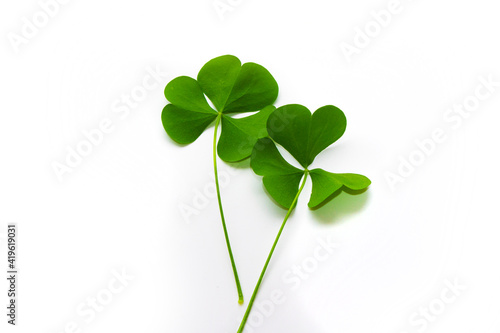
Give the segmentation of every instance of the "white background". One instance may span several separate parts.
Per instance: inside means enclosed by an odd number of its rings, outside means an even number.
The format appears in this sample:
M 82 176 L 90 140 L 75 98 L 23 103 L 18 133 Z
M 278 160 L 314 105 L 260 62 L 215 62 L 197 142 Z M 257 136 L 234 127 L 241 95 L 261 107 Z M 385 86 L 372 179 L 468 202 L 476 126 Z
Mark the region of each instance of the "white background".
M 4 254 L 6 223 L 19 223 L 19 318 L 15 329 L 6 324 L 7 281 L 1 282 L 1 332 L 235 332 L 246 307 L 239 306 L 214 197 L 188 221 L 178 209 L 194 203 L 195 193 L 211 186 L 211 152 L 212 126 L 194 143 L 183 148 L 171 142 L 161 126 L 160 113 L 166 102 L 162 91 L 167 82 L 179 75 L 195 76 L 203 63 L 224 53 L 263 65 L 274 75 L 281 89 L 277 105 L 301 103 L 313 110 L 330 103 L 342 108 L 348 117 L 348 130 L 342 139 L 319 156 L 314 165 L 335 172 L 356 172 L 369 176 L 374 183 L 367 192 L 357 196 L 343 194 L 314 213 L 307 208 L 311 182 L 306 187 L 280 241 L 257 301 L 266 301 L 274 290 L 282 291 L 284 302 L 253 313 L 253 332 L 385 333 L 442 332 L 500 333 L 500 273 L 499 264 L 498 161 L 500 86 L 459 124 L 444 118 L 449 108 L 472 100 L 481 77 L 500 81 L 498 32 L 500 28 L 496 3 L 490 0 L 462 1 L 401 0 L 398 13 L 378 32 L 371 12 L 388 9 L 390 1 L 275 1 L 253 0 L 232 1 L 231 10 L 219 15 L 212 0 L 180 1 L 73 0 L 61 5 L 45 25 L 41 13 L 38 31 L 15 47 L 11 41 L 14 35 L 22 37 L 23 27 L 43 10 L 37 0 L 1 2 L 0 123 L 1 162 L 0 167 L 0 245 Z M 274 204 L 264 192 L 259 178 L 248 167 L 248 161 L 235 168 L 220 162 L 221 173 L 233 172 L 222 191 L 228 226 L 245 296 L 248 301 L 285 211 Z M 64 162 L 68 152 L 86 139 L 82 133 L 97 128 L 103 119 L 110 119 L 113 128 L 82 162 L 59 181 L 51 165 Z M 391 187 L 386 178 L 388 172 L 396 173 L 401 162 L 419 154 L 416 140 L 428 139 L 440 127 L 447 137 L 402 181 Z M 127 114 L 114 112 L 122 97 L 140 87 L 150 68 L 162 71 L 160 82 Z M 356 30 L 369 26 L 373 37 L 350 58 L 341 51 L 342 42 L 355 46 Z M 338 245 L 334 252 L 314 267 L 316 247 L 329 237 Z M 282 276 L 305 263 L 310 272 L 297 289 Z M 134 278 L 109 299 L 108 285 L 121 270 Z M 90 298 L 98 296 L 110 302 L 92 316 L 79 314 Z M 448 283 L 458 283 L 467 290 L 450 293 Z M 423 319 L 418 311 L 431 307 L 432 319 Z

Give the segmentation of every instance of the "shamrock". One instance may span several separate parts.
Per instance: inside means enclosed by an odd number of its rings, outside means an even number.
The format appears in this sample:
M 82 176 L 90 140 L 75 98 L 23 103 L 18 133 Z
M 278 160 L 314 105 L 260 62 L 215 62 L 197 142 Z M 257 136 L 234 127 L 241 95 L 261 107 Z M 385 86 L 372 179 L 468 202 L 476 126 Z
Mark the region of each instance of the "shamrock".
M 295 104 L 279 107 L 269 117 L 267 123 L 267 130 L 270 138 L 260 138 L 254 147 L 251 158 L 251 166 L 256 174 L 263 176 L 263 182 L 267 191 L 276 202 L 288 210 L 264 266 L 238 331 L 242 333 L 270 261 L 285 225 L 303 189 L 309 174 L 312 180 L 312 191 L 308 205 L 311 209 L 317 207 L 337 191 L 345 189 L 358 190 L 366 189 L 371 183 L 367 177 L 361 175 L 348 173 L 332 173 L 318 168 L 310 170 L 308 168 L 319 153 L 335 142 L 344 134 L 346 127 L 346 118 L 343 112 L 335 106 L 330 105 L 322 107 L 312 114 L 306 107 Z M 304 169 L 297 168 L 288 163 L 282 156 L 276 146 L 275 142 L 279 144 L 289 152 Z
M 311 170 L 307 169 L 318 154 L 336 141 L 344 134 L 346 127 L 346 118 L 343 112 L 336 107 L 331 105 L 320 108 L 313 115 L 306 107 L 299 105 L 286 105 L 273 112 L 268 119 L 267 128 L 270 138 L 285 148 L 300 164 L 304 169 L 299 169 L 291 165 L 282 157 L 273 141 L 268 138 L 263 138 L 258 141 L 254 148 L 250 165 L 256 174 L 263 176 L 263 182 L 267 191 L 276 202 L 287 209 L 291 207 L 299 188 L 299 184 L 304 175 L 310 175 L 313 183 L 311 196 L 308 205 L 311 209 L 317 207 L 337 191 L 344 188 L 352 190 L 361 190 L 367 188 L 370 184 L 370 180 L 366 177 L 361 175 L 348 173 L 331 173 L 319 168 Z
M 177 77 L 168 83 L 165 89 L 165 96 L 170 103 L 163 109 L 161 117 L 164 129 L 173 140 L 182 144 L 188 144 L 194 142 L 205 130 L 209 125 L 215 121 L 213 144 L 213 158 L 215 181 L 220 214 L 225 238 L 238 292 L 240 304 L 244 302 L 237 271 L 232 252 L 223 211 L 218 178 L 216 154 L 225 162 L 236 162 L 249 157 L 255 144 L 259 138 L 267 136 L 266 125 L 268 117 L 276 108 L 272 106 L 278 95 L 278 86 L 272 75 L 263 67 L 254 63 L 246 63 L 242 65 L 237 56 L 225 55 L 211 60 L 202 67 L 196 79 L 186 76 Z M 233 118 L 233 114 L 253 111 L 260 111 L 252 115 L 242 118 Z M 222 127 L 219 143 L 217 144 L 218 125 Z M 208 103 L 207 98 L 212 102 L 213 107 Z
M 162 113 L 162 120 L 165 130 L 174 141 L 183 144 L 188 144 L 194 142 L 212 122 L 216 121 L 216 128 L 220 123 L 222 128 L 220 140 L 217 149 L 220 158 L 227 162 L 234 162 L 248 158 L 257 139 L 267 135 L 266 124 L 267 118 L 274 109 L 272 105 L 278 96 L 278 85 L 270 73 L 263 67 L 254 63 L 246 63 L 242 65 L 238 57 L 227 55 L 213 59 L 204 65 L 198 74 L 197 80 L 186 76 L 181 76 L 172 80 L 165 88 L 165 96 L 170 103 L 164 109 Z M 256 114 L 243 118 L 233 118 L 230 114 L 256 111 L 262 110 Z M 215 109 L 208 104 L 207 98 L 212 102 Z

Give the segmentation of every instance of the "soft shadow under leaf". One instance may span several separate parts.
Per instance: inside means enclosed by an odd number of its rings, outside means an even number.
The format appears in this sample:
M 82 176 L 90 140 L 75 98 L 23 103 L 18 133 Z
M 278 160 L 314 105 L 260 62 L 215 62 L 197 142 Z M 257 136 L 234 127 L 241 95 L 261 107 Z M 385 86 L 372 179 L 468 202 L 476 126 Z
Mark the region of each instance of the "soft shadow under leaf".
M 228 165 L 229 165 L 234 168 L 239 169 L 246 169 L 250 167 L 250 158 L 247 158 L 237 162 L 224 162 Z
M 321 223 L 335 223 L 343 219 L 347 215 L 358 212 L 363 209 L 369 198 L 369 192 L 365 189 L 356 191 L 343 187 L 334 193 L 322 203 L 313 209 L 310 209 L 311 213 L 314 215 L 315 219 Z

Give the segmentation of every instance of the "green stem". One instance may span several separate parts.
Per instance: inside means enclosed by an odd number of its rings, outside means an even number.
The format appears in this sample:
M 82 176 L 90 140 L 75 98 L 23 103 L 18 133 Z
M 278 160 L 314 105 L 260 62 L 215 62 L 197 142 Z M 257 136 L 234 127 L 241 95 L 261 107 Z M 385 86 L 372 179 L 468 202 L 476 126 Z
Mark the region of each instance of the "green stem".
M 305 184 L 308 174 L 308 170 L 306 170 L 304 176 L 302 183 L 284 219 L 268 256 L 255 288 L 239 328 L 237 333 L 242 333 L 246 323 L 252 308 L 255 299 L 259 289 L 268 266 L 272 256 L 276 247 L 285 225 L 291 213 L 294 208 L 300 194 Z
M 237 288 L 239 298 L 238 303 L 243 305 L 243 295 L 238 275 L 236 266 L 230 244 L 229 237 L 225 221 L 222 204 L 218 177 L 217 162 L 217 153 L 216 149 L 217 145 L 217 137 L 218 129 L 221 119 L 222 113 L 219 113 L 216 119 L 213 142 L 213 156 L 214 172 L 216 188 L 219 208 L 224 234 L 229 255 L 231 262 L 232 267 Z

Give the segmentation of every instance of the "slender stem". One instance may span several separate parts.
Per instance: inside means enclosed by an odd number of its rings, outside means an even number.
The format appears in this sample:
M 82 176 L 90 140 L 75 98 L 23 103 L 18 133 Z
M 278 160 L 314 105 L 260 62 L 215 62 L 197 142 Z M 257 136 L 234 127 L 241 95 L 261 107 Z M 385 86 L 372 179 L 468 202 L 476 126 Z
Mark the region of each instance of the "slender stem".
M 214 172 L 216 188 L 219 208 L 224 234 L 229 255 L 231 262 L 232 267 L 237 288 L 239 299 L 239 304 L 243 304 L 244 300 L 242 291 L 238 275 L 236 266 L 230 244 L 229 237 L 225 221 L 220 192 L 219 182 L 218 178 L 217 159 L 217 153 L 216 149 L 217 145 L 217 137 L 218 127 L 220 123 L 222 114 L 220 112 L 216 119 L 213 142 L 213 156 Z
M 255 288 L 239 328 L 237 333 L 242 333 L 246 323 L 252 308 L 255 299 L 259 289 L 268 266 L 272 256 L 276 247 L 285 225 L 290 215 L 294 208 L 300 194 L 305 184 L 308 174 L 308 170 L 306 170 L 302 183 L 284 219 L 268 256 Z

